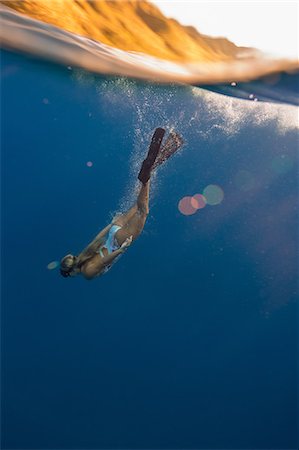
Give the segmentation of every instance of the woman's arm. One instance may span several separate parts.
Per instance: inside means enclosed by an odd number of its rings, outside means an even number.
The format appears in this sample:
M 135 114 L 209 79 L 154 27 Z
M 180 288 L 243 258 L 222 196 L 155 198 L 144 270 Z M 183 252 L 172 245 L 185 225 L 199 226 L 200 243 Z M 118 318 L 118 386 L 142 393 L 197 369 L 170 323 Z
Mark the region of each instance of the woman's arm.
M 86 279 L 92 279 L 101 272 L 104 268 L 112 263 L 114 259 L 118 257 L 120 254 L 124 253 L 127 248 L 129 247 L 132 242 L 132 236 L 131 236 L 125 240 L 120 248 L 114 251 L 110 254 L 102 258 L 98 255 L 91 260 L 93 261 L 87 262 L 81 267 L 81 272 Z
M 79 261 L 82 263 L 85 259 L 89 259 L 90 257 L 91 256 L 95 254 L 100 246 L 104 241 L 104 239 L 106 235 L 109 231 L 112 226 L 112 224 L 110 224 L 107 226 L 97 234 L 97 235 L 92 241 L 78 256 Z
M 86 279 L 92 279 L 102 272 L 105 267 L 106 266 L 111 264 L 114 259 L 122 253 L 124 252 L 124 249 L 119 248 L 121 249 L 119 249 L 115 251 L 103 258 L 98 255 L 97 256 L 92 258 L 93 259 L 89 262 L 87 261 L 81 268 L 81 272 Z
M 106 256 L 102 258 L 102 264 L 105 266 L 110 265 L 116 257 L 117 258 L 120 254 L 124 253 L 131 244 L 132 242 L 132 236 L 129 236 L 131 237 L 125 239 L 120 248 L 114 251 Z
M 121 248 L 114 251 L 110 254 L 102 258 L 102 264 L 105 266 L 107 266 L 111 264 L 115 258 L 117 258 L 120 254 L 124 253 L 125 249 L 126 248 Z

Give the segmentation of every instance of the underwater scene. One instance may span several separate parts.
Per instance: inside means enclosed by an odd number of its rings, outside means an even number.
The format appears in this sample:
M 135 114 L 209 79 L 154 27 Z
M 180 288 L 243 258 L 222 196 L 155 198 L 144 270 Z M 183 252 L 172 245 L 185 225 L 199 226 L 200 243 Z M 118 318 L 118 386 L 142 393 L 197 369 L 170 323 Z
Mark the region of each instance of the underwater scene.
M 2 399 L 2 449 L 294 449 L 298 447 L 297 373 L 298 217 L 298 73 L 277 74 L 262 85 L 261 77 L 242 85 L 242 96 L 231 91 L 239 86 L 232 74 L 230 83 L 210 85 L 138 77 L 138 66 L 134 63 L 135 76 L 94 71 L 83 67 L 6 47 L 1 50 L 1 163 Z M 142 230 L 116 247 L 122 258 L 95 276 L 61 276 L 61 261 L 67 254 L 78 255 L 107 225 L 115 223 L 134 206 L 144 185 L 149 187 L 149 202 Z M 156 128 L 165 129 L 164 143 L 174 135 L 181 141 L 174 153 L 166 156 L 143 184 L 137 179 Z M 260 99 L 254 83 L 260 84 Z

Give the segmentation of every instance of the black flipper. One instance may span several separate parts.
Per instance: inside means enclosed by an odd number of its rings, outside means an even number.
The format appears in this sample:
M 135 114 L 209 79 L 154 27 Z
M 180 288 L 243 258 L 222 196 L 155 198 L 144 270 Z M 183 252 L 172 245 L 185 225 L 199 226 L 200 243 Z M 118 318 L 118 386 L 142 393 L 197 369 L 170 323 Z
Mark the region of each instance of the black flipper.
M 182 138 L 179 134 L 174 131 L 170 131 L 170 132 L 166 140 L 164 145 L 161 148 L 159 153 L 152 168 L 153 169 L 154 169 L 165 162 L 167 160 L 175 153 L 181 148 L 184 143 L 183 139 Z
M 151 170 L 152 170 L 160 149 L 163 137 L 164 137 L 165 131 L 163 128 L 157 128 L 154 133 L 151 142 L 146 159 L 143 161 L 141 169 L 139 173 L 138 178 L 143 184 L 146 184 L 150 178 Z

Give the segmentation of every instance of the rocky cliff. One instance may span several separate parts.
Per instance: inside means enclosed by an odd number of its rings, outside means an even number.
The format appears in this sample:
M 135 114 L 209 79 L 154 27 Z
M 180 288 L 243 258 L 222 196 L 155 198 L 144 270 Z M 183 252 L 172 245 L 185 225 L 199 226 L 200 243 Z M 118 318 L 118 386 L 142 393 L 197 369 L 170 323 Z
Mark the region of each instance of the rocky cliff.
M 1 3 L 31 17 L 54 25 L 69 31 L 101 42 L 117 48 L 129 51 L 141 52 L 161 58 L 173 61 L 216 61 L 234 58 L 245 50 L 238 47 L 225 38 L 213 38 L 200 34 L 195 28 L 181 25 L 178 21 L 165 17 L 157 7 L 148 1 L 138 0 L 54 0 L 34 0 L 10 1 L 0 0 Z

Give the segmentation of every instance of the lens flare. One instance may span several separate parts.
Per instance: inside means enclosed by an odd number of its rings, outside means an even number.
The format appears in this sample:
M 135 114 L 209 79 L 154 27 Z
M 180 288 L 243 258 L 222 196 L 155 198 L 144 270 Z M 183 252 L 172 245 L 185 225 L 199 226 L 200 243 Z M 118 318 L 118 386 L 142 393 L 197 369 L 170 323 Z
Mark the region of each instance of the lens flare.
M 178 208 L 182 215 L 191 215 L 195 213 L 196 213 L 197 210 L 198 209 L 193 206 L 192 201 L 193 197 L 189 196 L 185 196 L 187 197 L 184 197 L 179 201 Z
M 91 161 L 89 161 L 85 164 L 89 167 L 92 167 L 93 166 L 93 162 Z
M 59 266 L 59 262 L 57 261 L 54 261 L 50 262 L 47 266 L 47 267 L 49 270 L 53 270 L 55 269 Z
M 201 209 L 205 207 L 207 203 L 207 202 L 205 198 L 202 194 L 194 194 L 191 200 L 191 204 L 194 208 L 199 209 Z
M 203 196 L 205 197 L 207 204 L 212 205 L 217 205 L 221 203 L 224 197 L 224 193 L 220 186 L 211 184 L 206 187 L 203 192 Z
M 47 98 L 43 98 L 42 102 L 47 105 L 48 103 L 49 105 L 49 99 Z

